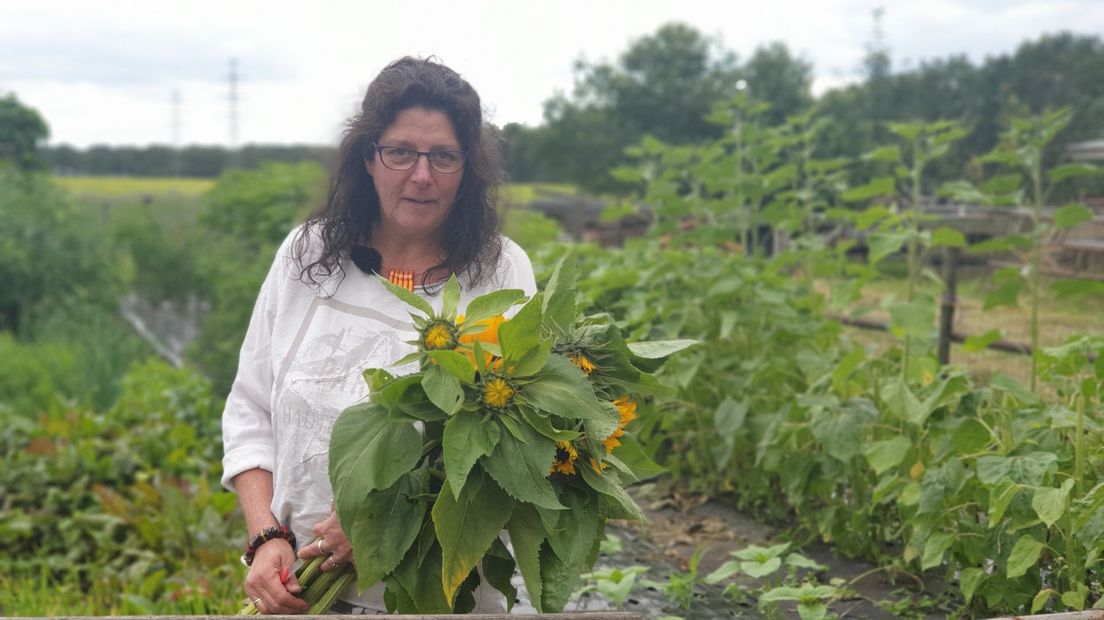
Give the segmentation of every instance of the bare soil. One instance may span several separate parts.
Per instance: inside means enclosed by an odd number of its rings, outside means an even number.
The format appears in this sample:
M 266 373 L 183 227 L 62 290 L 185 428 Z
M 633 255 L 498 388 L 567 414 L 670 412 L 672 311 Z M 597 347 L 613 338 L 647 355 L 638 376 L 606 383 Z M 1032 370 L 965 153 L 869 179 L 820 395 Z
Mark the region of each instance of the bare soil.
M 600 558 L 598 566 L 619 567 L 642 564 L 652 568 L 643 578 L 662 582 L 671 572 L 689 572 L 691 559 L 697 549 L 704 548 L 698 567 L 699 578 L 703 578 L 730 558 L 730 553 L 752 545 L 767 546 L 785 541 L 783 528 L 766 524 L 735 509 L 731 498 L 712 498 L 702 495 L 687 495 L 647 486 L 633 490 L 648 519 L 647 523 L 613 522 L 608 530 L 622 540 L 622 552 Z M 829 545 L 813 544 L 798 551 L 828 568 L 815 576 L 820 583 L 827 584 L 837 579 L 847 583 L 856 593 L 854 597 L 831 603 L 832 612 L 846 618 L 888 619 L 904 617 L 927 618 L 945 618 L 948 610 L 931 608 L 936 595 L 946 587 L 943 583 L 892 582 L 889 574 L 871 563 L 839 556 Z M 698 583 L 693 604 L 689 610 L 678 608 L 657 588 L 635 588 L 623 610 L 640 613 L 650 619 L 671 615 L 689 620 L 712 618 L 758 618 L 767 617 L 755 605 L 754 596 L 744 596 L 737 600 L 725 595 L 722 587 Z M 607 609 L 600 595 L 588 594 L 577 600 L 574 607 L 579 610 Z M 763 584 L 747 577 L 738 583 L 745 592 L 751 594 Z M 798 618 L 794 607 L 782 609 L 783 618 Z

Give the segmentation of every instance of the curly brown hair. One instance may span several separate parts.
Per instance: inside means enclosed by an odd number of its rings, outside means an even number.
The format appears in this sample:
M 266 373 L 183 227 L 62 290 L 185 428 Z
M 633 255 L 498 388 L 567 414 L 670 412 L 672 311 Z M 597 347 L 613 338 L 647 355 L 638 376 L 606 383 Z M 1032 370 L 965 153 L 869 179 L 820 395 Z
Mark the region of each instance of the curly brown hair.
M 453 273 L 466 276 L 473 286 L 492 274 L 501 252 L 495 201 L 497 189 L 503 178 L 499 136 L 494 126 L 484 123 L 480 98 L 471 85 L 453 70 L 434 60 L 405 57 L 391 63 L 369 84 L 359 113 L 350 119 L 339 148 L 339 160 L 325 204 L 309 217 L 295 240 L 294 253 L 303 283 L 320 285 L 332 276 L 344 276 L 346 262 L 355 246 L 367 243 L 380 216 L 379 199 L 365 165 L 366 158 L 374 157 L 373 145 L 402 111 L 415 106 L 443 112 L 451 122 L 463 149 L 468 151 L 464 174 L 454 203 L 443 226 L 442 247 L 445 259 L 422 274 L 422 286 Z M 311 237 L 315 232 L 322 239 L 322 249 L 317 255 L 311 247 Z

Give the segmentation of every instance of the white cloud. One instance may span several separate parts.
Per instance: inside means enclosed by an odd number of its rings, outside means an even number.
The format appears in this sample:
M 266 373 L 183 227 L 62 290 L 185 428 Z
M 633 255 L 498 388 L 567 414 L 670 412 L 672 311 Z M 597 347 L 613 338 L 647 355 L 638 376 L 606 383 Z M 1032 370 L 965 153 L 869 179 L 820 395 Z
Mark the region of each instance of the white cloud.
M 184 142 L 226 143 L 229 133 L 226 73 L 231 56 L 240 62 L 240 141 L 333 143 L 371 78 L 389 61 L 404 54 L 435 54 L 474 83 L 496 122 L 540 123 L 543 102 L 557 90 L 570 92 L 575 59 L 613 60 L 636 38 L 650 34 L 666 21 L 685 21 L 746 57 L 758 46 L 778 39 L 815 65 L 815 93 L 859 79 L 865 43 L 871 39 L 873 8 L 885 6 L 884 31 L 897 66 L 963 52 L 976 62 L 988 55 L 1010 52 L 1023 40 L 1063 29 L 1091 33 L 1104 32 L 1104 3 L 1097 0 L 775 0 L 767 4 L 721 0 L 671 2 L 654 0 L 562 0 L 558 2 L 473 0 L 469 2 L 423 0 L 415 5 L 393 1 L 347 0 L 302 4 L 205 0 L 131 3 L 107 11 L 102 3 L 41 0 L 34 3 L 0 3 L 0 90 L 11 90 L 44 113 L 56 141 L 76 144 L 168 142 L 172 136 L 172 91 L 181 91 L 181 135 Z

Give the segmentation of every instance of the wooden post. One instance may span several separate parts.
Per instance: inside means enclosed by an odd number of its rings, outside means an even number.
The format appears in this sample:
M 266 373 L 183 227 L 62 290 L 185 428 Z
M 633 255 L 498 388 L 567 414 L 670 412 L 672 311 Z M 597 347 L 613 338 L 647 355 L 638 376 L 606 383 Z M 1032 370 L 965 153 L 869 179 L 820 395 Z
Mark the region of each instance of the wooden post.
M 955 305 L 957 300 L 956 294 L 957 284 L 957 263 L 959 248 L 945 247 L 943 251 L 942 277 L 944 282 L 944 290 L 941 298 L 939 324 L 939 337 L 937 355 L 940 363 L 945 365 L 950 362 L 950 349 L 954 334 L 953 330 Z

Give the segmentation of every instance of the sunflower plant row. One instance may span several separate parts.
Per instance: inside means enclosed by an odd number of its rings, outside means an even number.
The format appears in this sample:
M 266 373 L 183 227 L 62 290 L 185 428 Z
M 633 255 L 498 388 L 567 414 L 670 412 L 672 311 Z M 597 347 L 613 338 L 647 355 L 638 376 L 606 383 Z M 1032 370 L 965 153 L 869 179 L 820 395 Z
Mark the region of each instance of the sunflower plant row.
M 416 351 L 394 366 L 417 362 L 419 371 L 397 377 L 382 368 L 364 372 L 371 389 L 368 401 L 344 410 L 333 428 L 329 469 L 338 516 L 352 543 L 361 591 L 382 580 L 388 609 L 402 613 L 467 612 L 474 607 L 474 590 L 483 580 L 504 594 L 511 607 L 518 596 L 509 579 L 519 568 L 533 606 L 540 611 L 559 611 L 594 563 L 607 519 L 644 519 L 640 509 L 624 489 L 627 484 L 660 473 L 626 427 L 635 417 L 638 398 L 664 391 L 652 374 L 668 356 L 693 344 L 692 340 L 627 343 L 618 328 L 605 316 L 577 316 L 572 262 L 560 261 L 545 291 L 526 300 L 521 290 L 501 290 L 473 299 L 459 315 L 460 286 L 454 277 L 444 285 L 440 312 L 413 293 L 386 283 L 391 291 L 412 307 Z

